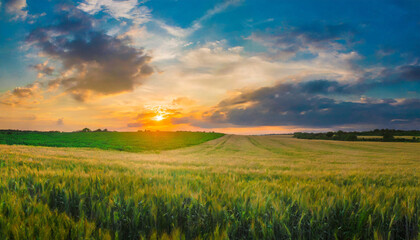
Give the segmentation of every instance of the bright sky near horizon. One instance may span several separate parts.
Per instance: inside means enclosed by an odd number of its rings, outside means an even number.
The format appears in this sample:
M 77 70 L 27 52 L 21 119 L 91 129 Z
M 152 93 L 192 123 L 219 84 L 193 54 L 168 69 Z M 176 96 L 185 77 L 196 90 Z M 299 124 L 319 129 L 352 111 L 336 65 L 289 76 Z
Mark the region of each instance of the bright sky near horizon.
M 182 0 L 65 0 L 60 1 L 38 0 L 1 0 L 0 11 L 0 129 L 56 130 L 69 131 L 85 128 L 104 128 L 120 131 L 135 131 L 140 129 L 217 131 L 229 133 L 282 133 L 298 131 L 359 130 L 378 128 L 420 129 L 420 0 L 348 1 L 325 1 L 214 0 L 210 1 Z

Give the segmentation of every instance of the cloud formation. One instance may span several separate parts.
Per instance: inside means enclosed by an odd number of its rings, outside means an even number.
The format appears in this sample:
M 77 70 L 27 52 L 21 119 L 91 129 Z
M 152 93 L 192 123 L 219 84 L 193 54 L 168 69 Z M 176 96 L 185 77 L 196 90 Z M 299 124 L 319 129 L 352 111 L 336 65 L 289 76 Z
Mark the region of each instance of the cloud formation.
M 30 87 L 19 87 L 15 88 L 12 92 L 13 95 L 18 97 L 21 98 L 28 97 L 33 95 L 33 89 Z
M 28 15 L 27 10 L 26 11 L 27 5 L 26 0 L 4 0 L 4 3 L 6 11 L 11 14 L 16 15 L 11 19 L 13 20 L 23 19 L 22 20 L 26 19 L 27 15 Z M 1 3 L 0 5 L 1 7 Z
M 88 126 L 94 128 L 112 127 L 116 130 L 133 130 L 137 128 L 162 128 L 174 130 L 207 128 L 222 129 L 256 129 L 262 126 L 266 129 L 295 128 L 319 129 L 324 127 L 354 125 L 363 126 L 369 124 L 373 127 L 418 126 L 418 105 L 420 81 L 419 46 L 418 2 L 404 6 L 386 1 L 381 4 L 368 5 L 360 3 L 349 4 L 344 8 L 324 4 L 312 3 L 301 4 L 252 0 L 223 0 L 203 3 L 193 0 L 178 1 L 102 0 L 29 1 L 21 0 L 0 0 L 7 37 L 0 39 L 6 55 L 0 65 L 0 82 L 2 89 L 9 90 L 0 94 L 0 112 L 17 114 L 1 126 L 26 127 L 27 123 L 13 123 L 29 115 L 41 116 L 34 121 L 32 128 L 49 129 L 51 125 L 63 130 L 73 130 Z M 56 124 L 59 118 L 67 119 L 64 125 Z M 21 21 L 17 22 L 6 21 L 8 17 Z M 92 99 L 88 105 L 79 103 Z
M 333 81 L 318 80 L 303 83 L 286 83 L 245 92 L 237 96 L 221 101 L 210 113 L 205 116 L 205 121 L 213 123 L 227 123 L 242 126 L 294 126 L 317 127 L 333 127 L 349 125 L 371 125 L 387 127 L 420 127 L 420 99 L 378 99 L 374 100 L 363 98 L 358 101 L 340 101 L 335 99 L 330 95 L 339 94 L 360 94 L 358 87 Z
M 103 31 L 99 30 L 95 30 L 94 21 L 90 16 L 75 8 L 67 6 L 61 7 L 58 23 L 50 26 L 36 29 L 31 32 L 27 38 L 27 42 L 38 47 L 43 54 L 53 59 L 59 60 L 62 64 L 63 68 L 62 77 L 52 80 L 49 85 L 56 85 L 60 86 L 77 100 L 84 101 L 96 94 L 103 95 L 114 94 L 133 90 L 135 86 L 140 84 L 150 75 L 154 72 L 153 67 L 149 65 L 151 57 L 146 54 L 143 49 L 134 48 L 130 46 L 130 39 L 126 38 L 122 39 L 108 35 Z
M 191 105 L 196 104 L 196 101 L 190 98 L 186 97 L 178 97 L 174 99 L 173 98 L 172 105 L 183 106 L 187 106 Z
M 59 127 L 60 126 L 64 125 L 64 118 L 59 118 L 60 119 L 57 119 L 56 123 Z
M 48 66 L 48 61 L 44 61 L 46 62 L 34 65 L 31 65 L 30 67 L 38 72 L 38 78 L 40 78 L 44 76 L 45 75 L 49 75 L 49 76 L 53 74 L 55 68 L 51 66 Z
M 420 81 L 420 65 L 404 65 L 406 66 L 402 66 L 397 70 L 399 70 L 401 74 L 401 78 L 406 79 L 410 81 Z
M 127 127 L 132 128 L 137 128 L 142 127 L 142 124 L 140 123 L 129 123 L 128 122 Z
M 132 21 L 136 24 L 142 24 L 146 22 L 150 21 L 151 16 L 150 11 L 146 6 L 140 6 L 138 0 L 125 0 L 121 1 L 111 0 L 87 0 L 79 4 L 78 8 L 90 14 L 95 14 L 101 11 L 108 13 L 111 16 L 116 19 L 128 19 Z
M 307 51 L 314 53 L 320 50 L 341 50 L 346 49 L 342 42 L 351 43 L 356 32 L 356 29 L 347 24 L 329 24 L 314 23 L 297 27 L 284 28 L 276 29 L 270 33 L 264 32 L 254 32 L 248 39 L 256 42 L 268 48 L 272 54 L 274 54 L 282 58 L 287 58 L 295 56 L 298 52 Z
M 31 105 L 39 103 L 39 100 L 43 99 L 42 98 L 40 94 L 40 85 L 38 82 L 34 82 L 23 87 L 16 87 L 16 88 L 1 95 L 0 96 L 0 103 L 4 105 L 13 106 L 27 104 Z
M 382 71 L 379 77 L 385 82 L 395 82 L 406 81 L 413 82 L 420 81 L 420 65 L 418 64 L 412 64 L 408 65 L 404 65 L 398 66 L 394 68 L 387 68 Z

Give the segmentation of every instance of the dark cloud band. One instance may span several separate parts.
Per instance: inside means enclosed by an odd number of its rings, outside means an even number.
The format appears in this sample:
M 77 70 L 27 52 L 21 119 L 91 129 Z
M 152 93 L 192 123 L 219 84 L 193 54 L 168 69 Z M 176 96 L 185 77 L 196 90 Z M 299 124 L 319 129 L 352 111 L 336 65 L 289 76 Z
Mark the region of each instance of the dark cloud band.
M 236 97 L 221 101 L 210 114 L 205 117 L 206 122 L 217 123 L 225 123 L 243 126 L 288 126 L 321 127 L 331 127 L 347 125 L 362 124 L 380 126 L 389 126 L 404 125 L 416 128 L 420 126 L 420 99 L 406 99 L 397 101 L 393 99 L 362 99 L 358 101 L 338 101 L 331 96 L 339 94 L 359 95 L 362 91 L 357 87 L 362 85 L 353 85 L 345 84 L 334 81 L 318 80 L 295 84 L 288 83 L 270 87 L 261 88 L 254 91 L 246 92 Z

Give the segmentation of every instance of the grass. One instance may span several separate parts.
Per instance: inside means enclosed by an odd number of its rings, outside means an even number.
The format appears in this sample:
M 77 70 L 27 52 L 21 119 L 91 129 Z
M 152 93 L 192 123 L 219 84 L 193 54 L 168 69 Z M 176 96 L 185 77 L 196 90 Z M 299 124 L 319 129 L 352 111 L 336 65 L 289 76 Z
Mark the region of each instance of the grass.
M 394 136 L 394 138 L 398 138 L 409 139 L 413 139 L 413 137 L 419 138 L 418 137 L 420 136 Z
M 383 136 L 357 136 L 358 139 L 383 139 Z
M 357 136 L 358 139 L 383 139 L 383 136 Z M 399 139 L 410 139 L 410 140 L 414 138 L 412 137 L 420 138 L 417 136 L 394 136 L 394 138 Z
M 295 139 L 288 136 L 226 136 L 191 147 L 153 153 L 135 153 L 99 150 L 0 145 L 0 239 L 209 239 L 419 239 L 420 189 L 420 151 L 417 143 L 351 142 Z
M 6 144 L 11 145 L 15 144 L 20 145 L 46 146 L 55 147 L 82 147 L 117 150 L 133 152 L 138 152 L 154 150 L 165 150 L 179 148 L 199 144 L 225 135 L 220 133 L 188 132 L 100 132 L 34 132 L 2 131 L 0 134 L 0 144 Z

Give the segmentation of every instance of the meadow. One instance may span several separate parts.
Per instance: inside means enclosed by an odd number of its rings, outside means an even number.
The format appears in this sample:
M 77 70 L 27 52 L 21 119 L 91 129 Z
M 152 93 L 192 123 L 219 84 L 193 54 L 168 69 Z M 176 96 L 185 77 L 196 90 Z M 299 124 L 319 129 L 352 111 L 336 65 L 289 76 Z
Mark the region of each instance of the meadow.
M 418 143 L 398 142 L 354 142 L 298 139 L 283 135 L 257 136 L 227 135 L 198 145 L 166 151 L 139 153 L 94 149 L 7 145 L 0 145 L 0 239 L 415 239 L 419 239 L 420 189 L 420 148 Z
M 222 136 L 225 134 L 217 133 L 193 132 L 172 132 L 154 131 L 126 132 L 40 132 L 18 131 L 12 131 L 2 130 L 0 133 L 0 144 L 6 144 L 11 145 L 15 144 L 20 145 L 46 146 L 57 147 L 79 147 L 107 149 L 135 152 L 165 150 L 179 148 L 199 144 Z

